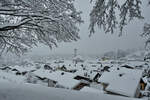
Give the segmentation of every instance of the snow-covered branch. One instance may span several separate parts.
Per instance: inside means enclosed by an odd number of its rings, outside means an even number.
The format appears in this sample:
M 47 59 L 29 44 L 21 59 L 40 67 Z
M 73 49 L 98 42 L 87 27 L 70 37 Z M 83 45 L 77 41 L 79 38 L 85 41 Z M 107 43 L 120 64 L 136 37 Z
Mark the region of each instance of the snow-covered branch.
M 76 24 L 81 23 L 83 22 L 80 16 L 81 12 L 78 12 L 75 8 L 73 4 L 73 0 L 1 0 L 0 3 L 0 39 L 1 43 L 0 44 L 0 50 L 4 51 L 5 48 L 5 50 L 17 53 L 19 53 L 15 51 L 23 52 L 36 45 L 39 43 L 42 43 L 49 46 L 51 49 L 53 46 L 57 46 L 58 42 L 66 42 L 75 41 L 79 39 L 79 30 Z
M 94 33 L 95 28 L 96 24 L 99 28 L 103 28 L 106 33 L 109 32 L 114 33 L 114 30 L 119 27 L 120 33 L 119 35 L 122 35 L 123 29 L 125 25 L 126 25 L 132 20 L 136 18 L 141 19 L 143 19 L 141 12 L 141 8 L 142 0 L 127 0 L 123 1 L 117 0 L 96 0 L 95 7 L 94 5 L 92 12 L 91 10 L 90 19 L 90 24 L 89 28 L 91 33 Z

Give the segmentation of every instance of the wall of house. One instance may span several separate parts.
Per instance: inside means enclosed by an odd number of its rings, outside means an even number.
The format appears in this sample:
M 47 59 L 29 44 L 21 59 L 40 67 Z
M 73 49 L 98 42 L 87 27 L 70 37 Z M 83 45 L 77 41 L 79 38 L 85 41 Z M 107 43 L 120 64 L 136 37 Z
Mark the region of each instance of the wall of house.
M 136 90 L 135 95 L 134 97 L 137 98 L 139 98 L 140 94 L 140 87 L 141 89 L 140 81 Z
M 48 87 L 55 87 L 56 83 L 55 81 L 48 79 Z
M 90 84 L 83 83 L 81 83 L 79 84 L 72 89 L 77 90 L 79 90 L 83 88 L 84 86 L 88 86 Z
M 101 83 L 102 87 L 103 85 L 103 90 L 106 91 L 106 87 L 109 85 L 105 83 Z

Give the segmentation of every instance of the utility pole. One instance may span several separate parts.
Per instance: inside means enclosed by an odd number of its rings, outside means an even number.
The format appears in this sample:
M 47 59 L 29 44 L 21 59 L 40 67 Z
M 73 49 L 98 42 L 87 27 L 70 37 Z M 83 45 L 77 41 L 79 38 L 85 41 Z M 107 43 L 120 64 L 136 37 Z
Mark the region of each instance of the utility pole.
M 77 49 L 75 47 L 74 52 L 74 59 L 77 55 Z M 75 64 L 75 68 L 77 63 L 76 59 L 75 58 L 74 62 Z
M 78 56 L 77 55 L 77 49 L 75 47 L 74 52 L 74 57 Z

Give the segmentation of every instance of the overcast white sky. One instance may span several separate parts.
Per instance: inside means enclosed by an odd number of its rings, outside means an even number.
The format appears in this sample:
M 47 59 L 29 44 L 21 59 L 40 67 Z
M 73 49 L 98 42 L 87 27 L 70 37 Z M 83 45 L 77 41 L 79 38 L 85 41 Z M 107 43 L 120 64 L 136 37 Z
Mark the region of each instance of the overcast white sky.
M 81 39 L 76 42 L 66 43 L 60 43 L 58 48 L 53 48 L 53 50 L 50 50 L 48 47 L 41 45 L 40 46 L 33 49 L 32 52 L 34 54 L 42 55 L 43 54 L 72 54 L 74 48 L 77 48 L 79 53 L 84 54 L 100 54 L 108 51 L 120 49 L 136 48 L 143 47 L 144 43 L 144 39 L 139 35 L 142 33 L 142 29 L 145 22 L 150 22 L 150 14 L 148 9 L 150 9 L 150 7 L 146 6 L 145 5 L 143 11 L 144 11 L 143 15 L 144 15 L 146 20 L 137 21 L 133 21 L 126 27 L 125 28 L 124 33 L 122 37 L 118 37 L 118 32 L 112 35 L 110 34 L 105 34 L 103 30 L 99 29 L 96 29 L 96 33 L 90 38 L 88 37 L 89 33 L 88 27 L 89 25 L 89 16 L 90 10 L 91 10 L 93 5 L 88 2 L 91 0 L 76 0 L 75 5 L 77 9 L 82 11 L 83 12 L 82 17 L 83 20 L 85 21 L 84 24 L 80 25 L 80 35 Z

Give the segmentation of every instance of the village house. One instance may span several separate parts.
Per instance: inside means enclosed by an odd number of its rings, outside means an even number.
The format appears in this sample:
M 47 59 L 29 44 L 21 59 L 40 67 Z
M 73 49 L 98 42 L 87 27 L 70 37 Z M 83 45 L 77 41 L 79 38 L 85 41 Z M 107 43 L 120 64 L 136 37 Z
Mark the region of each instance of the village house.
M 147 85 L 148 81 L 147 82 L 147 77 L 142 77 L 144 78 L 141 78 L 140 82 L 141 90 L 143 90 L 144 91 Z
M 74 73 L 78 70 L 72 67 L 73 66 L 68 66 L 62 65 L 62 66 L 57 68 L 57 70 L 65 71 L 66 72 Z
M 59 59 L 53 62 L 57 64 L 64 63 L 64 60 L 63 59 Z
M 47 64 L 45 64 L 44 67 L 45 70 L 53 70 L 53 68 Z
M 29 72 L 31 72 L 35 71 L 35 68 L 28 67 L 24 67 L 16 65 L 17 66 L 12 66 L 11 69 L 11 71 L 15 73 L 17 75 L 25 75 Z
M 129 61 L 120 65 L 122 67 L 128 68 L 131 69 L 144 69 L 149 67 L 149 66 L 145 61 L 141 61 L 135 60 L 133 61 Z
M 91 71 L 79 70 L 73 74 L 77 75 L 74 77 L 74 79 L 81 80 L 81 81 L 89 83 L 90 82 L 97 81 L 100 76 L 100 73 L 99 72 Z
M 73 62 L 76 64 L 81 62 L 82 64 L 84 62 L 84 58 L 83 60 L 82 56 L 78 55 L 77 56 L 73 58 Z
M 0 70 L 2 70 L 7 71 L 7 72 L 11 70 L 11 68 L 7 66 L 3 66 L 5 67 L 1 67 Z
M 103 90 L 107 92 L 109 94 L 119 95 L 123 96 L 132 97 L 138 97 L 142 96 L 140 94 L 141 85 L 140 83 L 142 76 L 142 70 L 134 69 L 135 70 L 126 68 L 118 67 L 113 67 L 109 69 L 111 71 L 109 72 L 104 72 L 101 76 L 98 81 L 103 85 Z
M 51 73 L 47 71 L 43 71 L 39 70 L 32 73 L 36 74 L 35 75 L 44 79 L 45 78 L 48 80 L 47 83 L 49 87 L 55 87 L 60 88 L 73 89 L 77 90 L 77 89 L 81 88 L 81 85 L 82 87 L 84 83 L 82 83 L 78 80 L 74 79 L 75 75 L 71 73 L 62 71 L 57 70 L 59 71 L 55 71 Z

